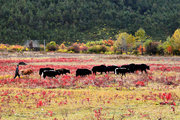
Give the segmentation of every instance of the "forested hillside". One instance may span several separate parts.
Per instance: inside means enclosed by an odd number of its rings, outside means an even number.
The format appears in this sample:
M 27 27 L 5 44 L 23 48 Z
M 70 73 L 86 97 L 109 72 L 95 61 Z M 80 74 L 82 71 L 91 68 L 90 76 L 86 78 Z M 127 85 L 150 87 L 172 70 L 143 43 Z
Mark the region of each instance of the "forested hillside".
M 44 39 L 48 41 L 55 41 L 59 43 L 66 41 L 74 42 L 78 40 L 82 42 L 97 40 L 102 39 L 108 39 L 111 37 L 115 40 L 115 35 L 120 32 L 125 32 L 134 34 L 140 27 L 144 29 L 147 35 L 151 36 L 153 40 L 166 40 L 167 37 L 173 33 L 176 29 L 180 27 L 180 0 L 0 0 L 0 43 L 19 44 L 23 44 L 25 41 L 30 39 L 43 41 Z

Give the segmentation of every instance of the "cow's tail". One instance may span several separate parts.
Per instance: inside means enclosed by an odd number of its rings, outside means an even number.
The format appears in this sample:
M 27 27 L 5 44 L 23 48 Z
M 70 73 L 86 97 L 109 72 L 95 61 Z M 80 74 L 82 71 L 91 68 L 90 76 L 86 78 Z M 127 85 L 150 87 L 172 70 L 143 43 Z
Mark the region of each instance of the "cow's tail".
M 117 70 L 118 68 L 115 69 L 115 73 L 117 76 Z

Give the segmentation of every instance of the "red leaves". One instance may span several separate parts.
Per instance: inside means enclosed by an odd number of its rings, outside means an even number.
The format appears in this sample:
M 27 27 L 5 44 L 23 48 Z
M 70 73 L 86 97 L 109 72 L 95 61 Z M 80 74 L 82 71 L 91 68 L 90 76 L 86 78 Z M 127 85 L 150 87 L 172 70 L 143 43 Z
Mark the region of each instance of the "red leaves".
M 172 96 L 172 94 L 170 93 L 165 93 L 161 94 L 160 92 L 159 97 L 165 102 L 160 102 L 160 105 L 172 105 L 171 109 L 172 107 L 173 111 L 174 112 L 175 112 L 175 108 L 173 106 L 176 106 L 176 104 L 173 99 Z M 172 100 L 172 102 L 169 101 Z
M 39 100 L 37 104 L 37 108 L 38 108 L 42 106 L 43 106 L 43 104 L 42 100 Z
M 167 101 L 169 101 L 170 100 L 172 96 L 171 93 L 168 93 L 166 96 Z
M 170 93 L 162 93 L 164 94 L 159 93 L 160 98 L 165 101 L 165 98 L 167 102 L 168 101 L 172 99 L 172 94 Z
M 139 86 L 145 86 L 144 82 L 143 81 L 139 81 L 135 83 L 136 87 Z
M 53 112 L 54 111 L 48 111 L 49 116 L 51 116 L 52 118 Z
M 170 104 L 176 106 L 176 104 L 177 103 L 173 102 Z
M 94 110 L 95 114 L 95 116 L 98 120 L 102 118 L 100 118 L 101 114 L 102 108 L 97 109 L 99 110 Z

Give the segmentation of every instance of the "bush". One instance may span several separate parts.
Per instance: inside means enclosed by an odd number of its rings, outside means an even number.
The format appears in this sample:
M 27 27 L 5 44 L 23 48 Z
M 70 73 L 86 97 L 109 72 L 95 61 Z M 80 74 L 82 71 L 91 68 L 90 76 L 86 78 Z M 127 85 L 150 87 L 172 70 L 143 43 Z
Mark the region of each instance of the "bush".
M 44 51 L 44 45 L 42 44 L 40 44 L 40 51 Z
M 80 52 L 80 48 L 78 44 L 76 43 L 75 43 L 71 46 L 69 46 L 67 50 L 70 51 L 72 52 L 70 53 L 74 52 L 75 53 L 79 53 Z
M 90 47 L 96 45 L 95 41 L 90 41 L 86 43 L 86 46 Z
M 0 51 L 3 51 L 7 50 L 7 45 L 3 44 L 0 44 Z
M 47 44 L 46 49 L 49 51 L 56 51 L 58 48 L 58 44 L 57 46 L 56 42 L 52 41 L 51 42 Z
M 67 48 L 63 42 L 59 47 L 59 49 L 67 49 Z
M 20 52 L 25 48 L 23 46 L 17 45 L 12 45 L 10 46 L 6 49 L 10 52 Z
M 158 46 L 158 55 L 164 55 L 164 49 L 162 44 L 160 43 Z
M 145 53 L 150 55 L 154 55 L 158 54 L 158 50 L 159 42 L 154 42 L 151 40 L 150 40 L 146 42 L 145 45 L 145 49 L 146 49 Z
M 109 46 L 113 46 L 114 42 L 113 40 L 105 40 L 103 41 L 104 45 Z
M 169 36 L 165 42 L 164 42 L 162 46 L 164 50 L 164 53 L 169 55 L 174 53 L 173 52 L 172 46 L 170 42 L 170 38 Z
M 86 53 L 88 51 L 88 47 L 83 45 L 81 47 L 80 45 L 80 50 L 82 53 Z
M 88 50 L 89 53 L 105 53 L 107 51 L 107 47 L 104 45 L 97 45 L 90 47 Z
M 58 52 L 65 53 L 69 51 L 66 49 L 58 49 Z

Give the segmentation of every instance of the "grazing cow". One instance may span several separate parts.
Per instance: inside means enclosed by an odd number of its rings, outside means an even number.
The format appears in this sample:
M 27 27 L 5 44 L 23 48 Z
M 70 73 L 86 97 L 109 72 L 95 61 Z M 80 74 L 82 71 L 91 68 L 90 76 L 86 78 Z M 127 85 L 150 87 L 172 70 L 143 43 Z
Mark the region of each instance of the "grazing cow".
M 47 70 L 55 70 L 52 68 L 40 68 L 39 73 L 40 77 L 44 71 Z
M 110 71 L 113 71 L 115 75 L 115 69 L 119 67 L 114 65 L 113 65 L 111 66 L 107 66 L 107 70 L 109 74 Z
M 106 74 L 107 70 L 107 67 L 105 65 L 101 65 L 99 66 L 95 66 L 92 68 L 93 74 L 97 75 L 96 74 L 96 72 L 101 72 L 101 75 L 104 71 Z
M 134 73 L 135 69 L 135 64 L 133 62 L 132 64 L 124 65 L 120 66 L 123 68 L 129 69 L 129 71 L 130 73 Z
M 70 73 L 70 70 L 66 69 L 58 69 L 55 71 L 59 71 L 60 75 L 63 74 L 61 75 L 68 73 Z
M 115 70 L 115 74 L 121 74 L 123 76 L 124 75 L 125 76 L 127 75 L 125 74 L 130 72 L 129 69 L 122 67 L 117 68 Z
M 148 65 L 144 64 L 136 64 L 134 68 L 135 71 L 137 71 L 139 70 L 143 73 L 144 70 L 146 74 L 147 73 L 146 69 L 149 70 L 150 70 L 150 67 Z
M 22 70 L 21 73 L 23 75 L 29 75 L 33 73 L 33 70 L 31 69 L 25 69 L 27 70 Z
M 88 69 L 77 69 L 76 72 L 76 77 L 79 76 L 84 76 L 92 74 L 92 72 Z
M 60 75 L 60 72 L 55 70 L 44 70 L 43 73 L 43 77 L 45 80 L 46 76 L 51 77 L 56 77 L 56 75 Z

